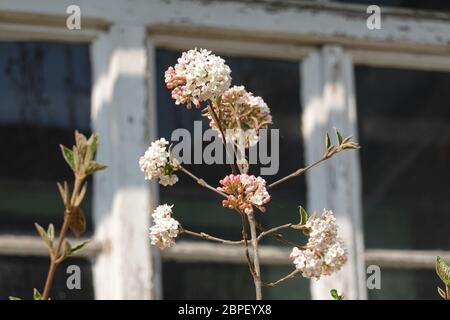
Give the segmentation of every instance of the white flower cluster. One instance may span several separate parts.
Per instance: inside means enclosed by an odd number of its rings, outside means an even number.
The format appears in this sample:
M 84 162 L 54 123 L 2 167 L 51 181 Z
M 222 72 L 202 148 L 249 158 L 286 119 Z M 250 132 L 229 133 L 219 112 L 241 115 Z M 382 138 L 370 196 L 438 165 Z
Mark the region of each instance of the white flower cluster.
M 145 179 L 152 180 L 150 179 L 159 178 L 159 183 L 164 186 L 172 186 L 178 181 L 178 177 L 173 173 L 177 168 L 178 161 L 174 158 L 171 162 L 169 158 L 171 156 L 167 150 L 168 141 L 162 138 L 151 143 L 151 145 L 145 153 L 139 160 L 139 165 L 142 171 L 145 175 Z
M 151 244 L 157 246 L 161 249 L 172 247 L 175 243 L 175 239 L 179 232 L 179 222 L 171 217 L 173 204 L 170 206 L 166 204 L 162 205 L 159 205 L 154 211 L 152 215 L 154 224 L 150 229 Z
M 215 106 L 216 112 L 218 112 L 220 118 L 226 132 L 227 141 L 232 141 L 237 144 L 242 144 L 246 147 L 255 145 L 259 140 L 258 133 L 259 129 L 266 128 L 272 123 L 272 119 L 269 108 L 265 101 L 260 96 L 255 96 L 250 92 L 246 91 L 245 86 L 234 86 L 224 92 L 222 96 L 220 106 Z M 219 131 L 209 112 L 206 116 L 211 120 L 210 125 L 213 129 Z M 220 131 L 218 136 L 221 136 Z
M 165 74 L 165 80 L 167 88 L 172 90 L 172 97 L 177 105 L 182 104 L 186 104 L 187 108 L 191 108 L 191 102 L 195 105 L 196 109 L 200 107 L 200 103 L 212 99 L 219 96 L 230 87 L 231 81 L 231 71 L 229 67 L 222 58 L 213 54 L 209 51 L 204 49 L 193 49 L 183 53 L 181 57 L 177 60 L 175 67 L 169 67 Z
M 331 211 L 324 210 L 319 218 L 311 217 L 304 226 L 309 232 L 309 239 L 305 249 L 294 248 L 290 256 L 296 268 L 302 271 L 304 278 L 314 278 L 318 279 L 323 275 L 329 275 L 340 270 L 347 260 L 347 253 L 344 247 L 343 241 L 338 236 L 338 228 L 335 217 Z

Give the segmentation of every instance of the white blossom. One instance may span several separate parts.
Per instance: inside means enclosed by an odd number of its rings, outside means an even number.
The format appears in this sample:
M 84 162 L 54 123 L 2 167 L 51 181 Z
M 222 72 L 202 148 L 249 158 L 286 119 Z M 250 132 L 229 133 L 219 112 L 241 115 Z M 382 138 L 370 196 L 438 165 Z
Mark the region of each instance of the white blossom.
M 177 166 L 179 163 L 175 160 L 170 161 L 170 154 L 167 149 L 168 141 L 162 138 L 151 143 L 151 145 L 145 153 L 139 160 L 139 165 L 143 173 L 144 171 L 145 179 L 149 180 L 154 179 L 159 179 L 159 183 L 164 186 L 172 186 L 178 181 L 178 177 L 172 172 L 177 170 Z
M 305 249 L 301 249 L 294 247 L 290 257 L 294 264 L 296 269 L 300 270 L 305 278 L 314 278 L 318 279 L 323 275 L 329 275 L 340 270 L 347 260 L 347 253 L 344 247 L 343 241 L 338 236 L 338 228 L 335 217 L 331 211 L 324 210 L 320 217 L 310 217 L 305 226 L 309 233 L 308 243 L 306 244 Z
M 270 113 L 270 109 L 262 98 L 258 96 L 254 96 L 251 92 L 246 91 L 245 86 L 234 86 L 223 93 L 219 105 L 215 104 L 212 105 L 215 111 L 221 120 L 221 124 L 225 132 L 227 141 L 231 141 L 238 145 L 242 145 L 245 147 L 254 146 L 259 140 L 258 134 L 260 129 L 267 128 L 272 122 L 272 117 Z M 221 138 L 221 133 L 209 112 L 205 114 L 210 120 L 210 126 L 217 131 Z
M 181 57 L 177 60 L 178 63 L 173 67 L 169 67 L 165 74 L 165 80 L 167 88 L 172 90 L 172 97 L 177 105 L 182 104 L 186 104 L 187 108 L 191 108 L 191 102 L 195 105 L 196 109 L 200 107 L 200 103 L 208 100 L 212 100 L 221 95 L 224 91 L 228 89 L 231 83 L 231 71 L 229 67 L 222 58 L 213 54 L 209 51 L 204 49 L 193 49 L 183 53 Z
M 178 221 L 171 217 L 173 205 L 163 204 L 165 205 L 159 205 L 154 211 L 152 215 L 154 225 L 150 229 L 151 244 L 157 246 L 161 249 L 172 247 L 175 243 L 175 239 L 179 233 L 179 229 L 180 225 Z

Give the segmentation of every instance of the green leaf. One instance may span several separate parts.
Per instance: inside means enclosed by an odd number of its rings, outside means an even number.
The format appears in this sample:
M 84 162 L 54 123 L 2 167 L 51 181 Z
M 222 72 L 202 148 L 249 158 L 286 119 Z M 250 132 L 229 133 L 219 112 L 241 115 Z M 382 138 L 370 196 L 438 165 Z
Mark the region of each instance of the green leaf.
M 331 295 L 334 300 L 343 300 L 344 296 L 343 298 L 343 295 L 339 295 L 336 289 L 331 289 L 330 292 Z
M 11 300 L 23 300 L 21 298 L 12 296 L 9 296 L 8 299 Z
M 42 294 L 35 288 L 34 287 L 33 296 L 33 300 L 42 300 Z
M 76 146 L 82 149 L 86 146 L 87 142 L 87 140 L 85 136 L 77 130 L 75 132 L 75 140 Z
M 327 152 L 330 149 L 331 145 L 331 140 L 329 135 L 327 131 L 326 134 L 325 141 L 325 145 Z
M 66 238 L 64 241 L 64 257 L 66 257 L 70 256 L 72 249 L 72 247 L 70 243 Z
M 308 220 L 308 214 L 305 209 L 301 206 L 299 208 L 300 217 L 300 221 L 299 224 L 302 225 L 304 225 Z
M 39 235 L 44 241 L 49 248 L 52 248 L 52 242 L 44 228 L 37 223 L 34 223 L 35 227 Z
M 47 231 L 47 235 L 51 242 L 53 242 L 55 234 L 54 226 L 53 224 L 49 224 Z
M 446 285 L 450 285 L 450 268 L 444 261 L 441 257 L 437 256 L 436 261 L 436 272 L 437 274 L 440 278 Z
M 89 161 L 90 160 L 95 160 L 97 150 L 99 141 L 99 136 L 96 134 L 92 134 L 88 140 L 87 143 L 89 151 L 90 157 Z
M 70 196 L 69 193 L 69 189 L 68 185 L 66 181 L 65 180 L 63 185 L 58 182 L 57 184 L 60 195 L 62 200 L 65 207 L 68 207 L 69 205 L 69 200 Z
M 90 161 L 86 168 L 85 173 L 87 175 L 93 174 L 94 172 L 102 170 L 108 167 L 107 166 L 107 165 L 95 162 L 96 161 Z
M 60 146 L 62 153 L 63 156 L 65 160 L 69 165 L 74 172 L 75 170 L 75 164 L 74 155 L 73 151 L 63 145 L 60 145 Z
M 350 141 L 352 138 L 352 136 L 349 136 L 345 138 L 342 143 L 345 144 L 349 142 L 350 142 Z
M 79 206 L 83 200 L 87 191 L 87 182 L 85 182 L 82 188 L 75 201 L 75 206 Z
M 90 241 L 91 240 L 86 240 L 79 244 L 75 246 L 72 246 L 68 240 L 65 240 L 64 243 L 64 256 L 67 257 L 71 256 L 81 251 Z
M 437 287 L 438 294 L 444 299 L 447 299 L 446 294 L 446 292 L 439 287 Z
M 77 238 L 86 231 L 86 222 L 84 214 L 81 208 L 77 207 L 75 207 L 70 214 L 70 218 L 69 227 L 73 233 Z
M 81 243 L 73 247 L 72 248 L 70 254 L 71 255 L 75 254 L 81 251 L 90 241 L 91 240 L 86 240 Z
M 343 141 L 343 139 L 341 135 L 337 129 L 335 128 L 334 128 L 336 136 L 337 141 L 339 146 L 342 145 Z

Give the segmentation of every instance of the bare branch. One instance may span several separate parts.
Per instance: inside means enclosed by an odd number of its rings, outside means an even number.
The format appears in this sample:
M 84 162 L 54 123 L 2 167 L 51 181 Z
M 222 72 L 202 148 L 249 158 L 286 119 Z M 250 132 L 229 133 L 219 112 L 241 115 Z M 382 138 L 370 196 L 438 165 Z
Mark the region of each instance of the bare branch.
M 283 277 L 273 282 L 269 283 L 264 283 L 262 284 L 266 287 L 273 287 L 284 281 L 285 281 L 294 277 L 299 273 L 301 273 L 301 271 L 297 269 L 295 269 L 290 273 Z
M 181 234 L 185 234 L 203 239 L 217 242 L 225 244 L 236 245 L 242 244 L 245 242 L 242 240 L 238 240 L 236 241 L 223 239 L 216 237 L 210 235 L 203 232 L 198 233 L 188 230 L 181 228 L 180 232 Z

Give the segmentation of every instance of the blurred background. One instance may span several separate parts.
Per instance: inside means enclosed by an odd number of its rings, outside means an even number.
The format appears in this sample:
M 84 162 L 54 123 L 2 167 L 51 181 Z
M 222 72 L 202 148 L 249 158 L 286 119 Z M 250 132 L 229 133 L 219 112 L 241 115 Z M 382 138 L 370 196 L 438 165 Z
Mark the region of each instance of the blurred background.
M 264 98 L 271 109 L 275 129 L 280 129 L 280 169 L 276 177 L 264 177 L 270 182 L 289 173 L 321 156 L 324 132 L 337 125 L 345 136 L 353 134 L 362 147 L 358 152 L 345 153 L 309 175 L 302 176 L 273 190 L 268 212 L 260 217 L 261 225 L 273 226 L 296 220 L 299 204 L 311 210 L 333 209 L 343 225 L 342 231 L 351 255 L 347 269 L 320 285 L 300 277 L 264 292 L 266 299 L 326 299 L 332 286 L 354 299 L 438 299 L 435 287 L 441 283 L 433 271 L 436 254 L 450 260 L 450 211 L 448 191 L 450 152 L 450 3 L 443 1 L 358 0 L 336 1 L 258 0 L 235 1 L 167 0 L 60 1 L 2 0 L 0 6 L 0 300 L 10 295 L 31 298 L 33 287 L 42 288 L 49 262 L 32 223 L 60 225 L 63 209 L 55 182 L 74 179 L 59 152 L 59 144 L 72 145 L 75 128 L 86 134 L 97 131 L 101 137 L 99 160 L 111 166 L 92 180 L 84 209 L 89 221 L 86 236 L 94 239 L 85 254 L 67 261 L 58 270 L 52 294 L 53 299 L 253 299 L 253 285 L 241 251 L 184 238 L 173 249 L 161 252 L 150 247 L 147 233 L 152 209 L 159 203 L 174 203 L 175 217 L 188 229 L 232 239 L 240 238 L 240 218 L 219 206 L 219 200 L 184 177 L 171 189 L 144 181 L 136 161 L 156 136 L 168 138 L 177 127 L 193 131 L 193 120 L 202 120 L 205 131 L 209 124 L 198 111 L 176 106 L 164 84 L 164 72 L 187 49 L 198 47 L 210 49 L 224 58 L 232 70 L 233 85 L 245 85 L 248 90 Z M 287 257 L 291 248 L 267 240 L 262 247 L 263 277 L 271 282 L 293 269 Z M 186 167 L 212 184 L 227 174 L 228 166 L 190 165 Z M 66 285 L 66 266 L 75 264 L 82 268 L 82 290 L 69 290 Z M 367 265 L 378 265 L 381 269 L 381 289 L 366 289 Z M 381 29 L 370 30 L 367 25 L 369 4 L 381 7 Z M 74 13 L 66 8 L 76 4 L 81 12 L 81 29 L 69 30 L 66 20 Z M 294 233 L 286 236 L 298 242 L 305 241 Z M 260 173 L 257 166 L 250 173 Z

